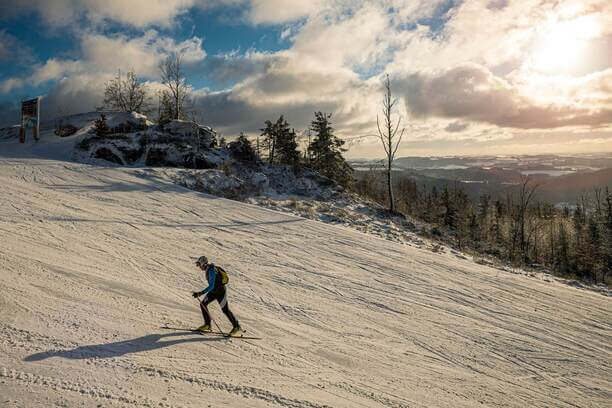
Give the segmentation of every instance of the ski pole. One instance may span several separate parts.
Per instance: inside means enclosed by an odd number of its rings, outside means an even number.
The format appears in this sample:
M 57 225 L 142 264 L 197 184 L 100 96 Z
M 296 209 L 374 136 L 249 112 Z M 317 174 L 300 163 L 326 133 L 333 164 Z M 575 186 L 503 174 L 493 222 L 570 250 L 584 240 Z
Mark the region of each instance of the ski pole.
M 218 331 L 223 333 L 223 332 L 220 328 L 216 321 L 213 317 L 211 313 L 209 311 L 206 305 L 204 305 L 204 307 L 209 315 L 211 319 L 211 320 L 215 325 L 217 327 Z

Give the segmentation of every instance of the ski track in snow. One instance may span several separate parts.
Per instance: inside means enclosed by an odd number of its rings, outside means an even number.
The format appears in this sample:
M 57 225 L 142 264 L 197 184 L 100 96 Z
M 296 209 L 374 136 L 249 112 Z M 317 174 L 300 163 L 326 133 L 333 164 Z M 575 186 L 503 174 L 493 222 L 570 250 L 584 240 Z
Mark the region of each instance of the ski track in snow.
M 53 160 L 0 158 L 0 406 L 141 406 L 180 407 L 202 406 L 297 407 L 607 407 L 612 396 L 612 325 L 610 299 L 599 294 L 511 274 L 447 254 L 438 254 L 372 237 L 352 230 L 198 193 L 153 177 L 141 169 L 92 166 Z M 204 254 L 230 271 L 229 305 L 251 334 L 263 337 L 263 341 L 229 340 L 159 329 L 163 325 L 188 327 L 200 324 L 202 316 L 190 293 L 205 286 L 190 257 Z M 224 330 L 230 326 L 215 303 L 210 309 Z

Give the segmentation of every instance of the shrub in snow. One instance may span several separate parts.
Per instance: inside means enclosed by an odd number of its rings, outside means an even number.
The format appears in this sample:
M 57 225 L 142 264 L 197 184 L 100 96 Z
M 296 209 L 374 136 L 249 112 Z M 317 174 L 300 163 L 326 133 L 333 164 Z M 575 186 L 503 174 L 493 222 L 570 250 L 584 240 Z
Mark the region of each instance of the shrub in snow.
M 61 124 L 63 125 L 59 125 L 54 131 L 54 134 L 60 137 L 66 137 L 70 136 L 74 134 L 78 131 L 78 128 L 70 124 Z
M 106 120 L 106 116 L 103 114 L 101 114 L 99 119 L 96 120 L 94 124 L 94 128 L 93 130 L 96 135 L 97 136 L 102 137 L 107 135 L 111 132 L 107 124 Z
M 14 126 L 2 128 L 0 130 L 0 140 L 8 140 L 12 139 L 17 138 L 19 133 L 20 125 L 16 125 Z

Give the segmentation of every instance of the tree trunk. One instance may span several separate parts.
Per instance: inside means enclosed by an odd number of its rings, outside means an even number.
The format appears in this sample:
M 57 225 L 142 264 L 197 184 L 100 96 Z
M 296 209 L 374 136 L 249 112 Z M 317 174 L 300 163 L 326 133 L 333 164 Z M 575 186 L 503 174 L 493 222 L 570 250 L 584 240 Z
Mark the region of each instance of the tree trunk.
M 391 213 L 395 212 L 394 200 L 392 184 L 392 179 L 391 170 L 389 169 L 387 173 L 388 194 L 389 198 L 389 209 Z

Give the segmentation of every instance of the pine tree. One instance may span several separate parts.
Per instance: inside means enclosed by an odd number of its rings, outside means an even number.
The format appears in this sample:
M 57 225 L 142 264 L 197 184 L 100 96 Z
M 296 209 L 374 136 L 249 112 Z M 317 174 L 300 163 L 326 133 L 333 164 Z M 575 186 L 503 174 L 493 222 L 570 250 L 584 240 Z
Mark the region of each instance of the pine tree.
M 268 148 L 268 159 L 269 163 L 286 164 L 296 166 L 299 164 L 300 155 L 297 149 L 298 145 L 295 130 L 291 129 L 289 123 L 285 120 L 282 114 L 277 121 L 273 123 L 267 119 L 265 128 L 261 129 L 261 134 L 264 138 L 264 143 Z
M 560 272 L 564 274 L 568 274 L 571 268 L 570 261 L 570 255 L 569 242 L 567 230 L 565 225 L 562 221 L 559 225 L 558 236 L 558 248 L 556 262 L 556 269 Z
M 479 229 L 482 239 L 486 241 L 488 240 L 489 228 L 489 220 L 490 208 L 491 196 L 487 194 L 482 194 L 480 198 L 478 205 L 477 224 L 478 224 L 477 228 Z
M 588 220 L 588 225 L 587 240 L 586 244 L 587 248 L 587 255 L 586 259 L 587 263 L 586 272 L 592 281 L 597 282 L 597 274 L 600 270 L 601 252 L 601 237 L 599 231 L 599 226 L 595 216 L 591 215 Z
M 457 228 L 457 210 L 453 199 L 446 185 L 444 190 L 441 197 L 441 203 L 444 208 L 443 223 L 444 225 L 449 227 L 453 230 Z
M 308 148 L 312 168 L 321 174 L 333 180 L 337 183 L 346 187 L 351 183 L 353 170 L 344 159 L 341 153 L 347 150 L 342 147 L 345 142 L 337 137 L 333 133 L 334 129 L 331 125 L 331 114 L 320 112 L 315 112 L 315 117 L 311 124 L 310 129 L 315 135 Z
M 277 138 L 276 124 L 271 122 L 270 120 L 265 120 L 265 127 L 261 129 L 261 135 L 264 139 L 262 141 L 268 152 L 268 163 L 273 163 L 274 162 L 276 146 Z M 279 120 L 283 118 L 282 114 Z
M 107 135 L 110 133 L 110 129 L 107 124 L 106 121 L 106 117 L 102 112 L 99 119 L 97 119 L 94 123 L 94 131 L 97 136 L 102 137 Z
M 574 252 L 574 269 L 578 277 L 585 278 L 585 272 L 587 261 L 587 250 L 585 247 L 586 240 L 585 231 L 585 224 L 586 222 L 584 214 L 584 208 L 579 204 L 574 211 L 572 219 L 574 232 L 574 246 L 573 244 Z
M 255 163 L 259 161 L 259 157 L 256 152 L 251 143 L 243 132 L 241 132 L 237 140 L 229 144 L 229 148 L 235 158 L 243 162 L 250 163 Z
M 283 120 L 282 116 L 276 124 L 277 138 L 276 136 L 277 148 L 277 158 L 279 163 L 294 166 L 294 167 L 298 165 L 300 160 L 300 153 L 297 148 L 298 148 L 297 137 L 294 129 L 290 129 L 287 121 Z

